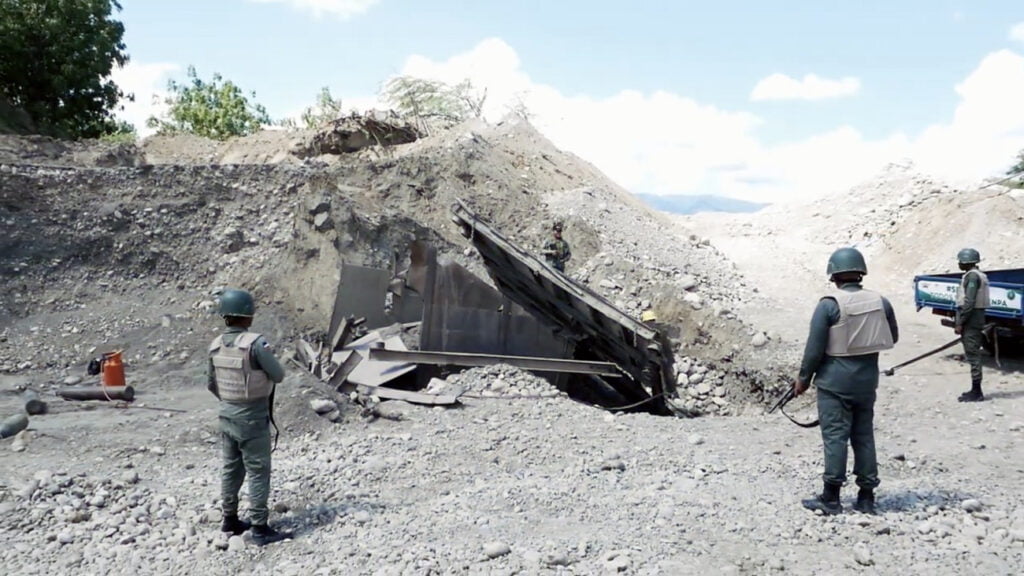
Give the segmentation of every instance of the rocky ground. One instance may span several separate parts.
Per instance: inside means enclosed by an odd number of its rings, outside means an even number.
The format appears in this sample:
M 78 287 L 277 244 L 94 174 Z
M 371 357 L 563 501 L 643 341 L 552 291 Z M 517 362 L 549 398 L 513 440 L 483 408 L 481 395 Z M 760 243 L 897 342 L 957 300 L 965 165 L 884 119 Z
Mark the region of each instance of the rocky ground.
M 470 125 L 392 150 L 302 161 L 281 152 L 281 136 L 265 135 L 252 144 L 154 141 L 138 150 L 62 146 L 46 141 L 0 140 L 0 255 L 0 415 L 20 410 L 22 387 L 40 390 L 51 412 L 31 419 L 30 431 L 0 444 L 0 574 L 410 574 L 1011 574 L 1024 569 L 1024 496 L 1019 492 L 1024 425 L 1019 359 L 987 360 L 986 389 L 992 401 L 973 405 L 955 403 L 968 374 L 952 350 L 882 380 L 876 423 L 882 479 L 878 516 L 816 517 L 798 504 L 820 488 L 820 437 L 764 410 L 759 391 L 791 374 L 832 247 L 865 236 L 872 282 L 890 292 L 903 328 L 901 344 L 882 358 L 887 367 L 951 338 L 932 316 L 913 312 L 908 275 L 940 263 L 937 255 L 923 252 L 932 214 L 975 219 L 1001 206 L 999 218 L 941 233 L 942 246 L 974 241 L 973 232 L 1007 240 L 990 258 L 1021 254 L 1014 194 L 1001 188 L 968 197 L 904 170 L 848 193 L 896 200 L 895 225 L 886 207 L 849 220 L 824 205 L 773 209 L 754 216 L 705 216 L 676 220 L 647 211 L 582 162 L 558 151 L 527 127 Z M 273 522 L 296 531 L 296 540 L 264 548 L 219 533 L 216 405 L 202 384 L 205 342 L 218 330 L 208 293 L 219 285 L 258 282 L 263 307 L 255 325 L 286 354 L 295 335 L 324 327 L 339 261 L 383 265 L 393 247 L 414 237 L 431 239 L 449 257 L 481 270 L 446 221 L 446 202 L 465 197 L 520 243 L 536 247 L 553 217 L 564 217 L 575 256 L 569 272 L 633 313 L 650 305 L 679 329 L 680 399 L 708 415 L 693 420 L 607 412 L 572 401 L 534 376 L 503 366 L 466 370 L 433 387 L 464 392 L 459 408 L 428 408 L 397 402 L 358 404 L 330 393 L 290 363 L 277 408 L 283 435 L 274 458 Z M 133 405 L 64 402 L 51 395 L 56 387 L 92 383 L 83 366 L 99 349 L 125 348 L 128 377 L 139 393 Z M 813 414 L 807 399 L 794 415 Z

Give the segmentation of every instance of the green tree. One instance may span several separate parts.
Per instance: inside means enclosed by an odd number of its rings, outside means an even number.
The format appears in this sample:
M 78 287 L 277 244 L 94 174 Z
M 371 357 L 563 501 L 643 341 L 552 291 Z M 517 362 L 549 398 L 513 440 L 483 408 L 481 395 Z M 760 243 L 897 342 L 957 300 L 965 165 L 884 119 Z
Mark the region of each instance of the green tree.
M 243 136 L 259 131 L 263 125 L 269 125 L 271 121 L 264 107 L 257 103 L 251 103 L 243 91 L 230 80 L 224 80 L 220 74 L 215 73 L 209 83 L 201 79 L 193 66 L 189 66 L 187 71 L 188 83 L 181 83 L 171 80 L 168 86 L 169 95 L 164 99 L 168 107 L 166 118 L 150 117 L 147 121 L 148 127 L 157 129 L 158 133 L 189 133 L 221 141 L 234 136 Z M 255 99 L 255 92 L 250 92 L 249 97 Z
M 122 120 L 117 120 L 113 129 L 99 138 L 103 141 L 117 143 L 135 143 L 138 139 L 138 134 L 136 128 L 129 122 Z
M 278 120 L 274 124 L 287 128 L 301 128 L 314 129 L 343 116 L 342 98 L 334 99 L 329 90 L 325 85 L 318 94 L 314 105 L 306 107 L 297 122 L 294 118 L 286 118 Z
M 481 117 L 486 97 L 486 91 L 479 93 L 468 79 L 454 86 L 437 81 L 407 76 L 398 76 L 390 80 L 384 85 L 381 95 L 385 102 L 401 114 L 413 117 L 420 120 L 438 120 L 450 122 L 460 122 L 472 117 Z
M 1014 175 L 1024 173 L 1024 149 L 1017 154 L 1016 160 L 1016 164 L 1007 171 L 1006 175 Z
M 124 94 L 110 78 L 113 67 L 126 65 L 128 59 L 123 41 L 124 25 L 111 16 L 122 8 L 116 0 L 0 0 L 0 96 L 12 106 L 25 112 L 39 131 L 52 135 L 75 138 L 96 137 L 117 130 L 112 114 Z
M 302 123 L 306 128 L 313 129 L 341 117 L 343 113 L 342 100 L 333 98 L 328 87 L 323 87 L 317 97 L 316 104 L 305 109 L 301 116 Z

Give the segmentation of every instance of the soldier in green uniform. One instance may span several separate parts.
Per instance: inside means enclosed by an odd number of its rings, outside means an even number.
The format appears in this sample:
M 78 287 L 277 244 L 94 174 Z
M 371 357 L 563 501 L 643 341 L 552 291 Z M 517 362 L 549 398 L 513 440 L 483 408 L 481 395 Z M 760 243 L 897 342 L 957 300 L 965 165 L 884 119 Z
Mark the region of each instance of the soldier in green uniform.
M 568 243 L 562 238 L 563 224 L 560 222 L 555 222 L 552 228 L 553 234 L 553 238 L 543 246 L 543 254 L 548 264 L 560 272 L 565 272 L 565 264 L 571 257 L 571 252 Z
M 289 538 L 290 534 L 276 531 L 268 525 L 271 466 L 271 403 L 275 385 L 283 380 L 284 369 L 269 348 L 269 344 L 262 335 L 249 331 L 255 311 L 254 299 L 248 292 L 228 288 L 219 297 L 219 311 L 227 327 L 224 333 L 213 340 L 209 348 L 208 389 L 220 400 L 219 423 L 221 434 L 223 465 L 221 486 L 223 519 L 221 531 L 239 535 L 251 528 L 253 542 L 261 546 Z M 238 512 L 240 488 L 249 475 L 250 523 L 239 519 Z
M 892 347 L 898 340 L 898 327 L 890 301 L 879 294 L 863 288 L 860 281 L 868 271 L 862 254 L 854 248 L 840 248 L 828 260 L 827 273 L 838 290 L 820 299 L 814 312 L 798 378 L 794 384 L 794 394 L 801 395 L 812 382 L 817 388 L 817 405 L 824 450 L 823 492 L 814 498 L 803 500 L 803 507 L 829 514 L 841 513 L 840 490 L 846 480 L 848 443 L 854 451 L 854 472 L 859 490 L 854 510 L 873 515 L 875 508 L 874 490 L 879 483 L 873 428 L 874 407 L 879 379 L 878 352 Z
M 970 365 L 971 381 L 971 389 L 958 397 L 959 402 L 975 402 L 984 400 L 982 389 L 982 366 L 981 351 L 986 309 L 990 306 L 989 283 L 987 276 L 976 267 L 980 261 L 980 254 L 976 249 L 966 248 L 959 251 L 957 256 L 959 268 L 964 271 L 956 296 L 957 311 L 955 322 L 955 332 L 961 335 L 965 358 Z

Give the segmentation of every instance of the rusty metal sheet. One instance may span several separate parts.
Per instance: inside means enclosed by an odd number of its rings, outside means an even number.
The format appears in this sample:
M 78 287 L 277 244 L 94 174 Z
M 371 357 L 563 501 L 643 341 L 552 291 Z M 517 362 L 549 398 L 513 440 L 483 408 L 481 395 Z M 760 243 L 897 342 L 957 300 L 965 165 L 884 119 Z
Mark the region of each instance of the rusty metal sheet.
M 591 359 L 611 362 L 619 366 L 629 377 L 604 381 L 630 403 L 642 403 L 643 409 L 660 414 L 671 414 L 663 396 L 675 386 L 672 371 L 672 354 L 657 331 L 636 320 L 595 292 L 563 275 L 530 253 L 515 245 L 472 211 L 465 203 L 459 201 L 452 207 L 453 221 L 460 226 L 463 235 L 471 240 L 484 262 L 492 279 L 500 291 L 539 319 L 560 331 L 562 335 L 575 341 L 577 359 Z M 654 379 L 654 389 L 649 392 L 642 386 L 644 366 L 655 363 L 660 369 L 660 378 Z

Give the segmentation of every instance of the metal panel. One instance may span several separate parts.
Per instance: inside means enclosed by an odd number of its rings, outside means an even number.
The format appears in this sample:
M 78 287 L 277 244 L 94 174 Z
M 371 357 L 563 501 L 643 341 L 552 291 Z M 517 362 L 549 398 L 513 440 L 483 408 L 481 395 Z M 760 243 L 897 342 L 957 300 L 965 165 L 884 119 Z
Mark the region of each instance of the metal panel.
M 408 275 L 424 290 L 423 323 L 421 329 L 420 350 L 527 356 L 566 357 L 571 346 L 554 334 L 550 326 L 537 320 L 522 308 L 456 262 L 438 266 L 431 251 L 413 250 L 426 255 L 414 259 Z
M 383 327 L 392 323 L 385 312 L 385 297 L 391 276 L 389 271 L 347 264 L 343 264 L 330 325 L 327 334 L 334 335 L 342 321 L 346 316 L 362 317 L 366 319 L 366 327 L 370 329 Z
M 460 225 L 464 236 L 471 239 L 499 290 L 541 320 L 558 329 L 563 337 L 572 338 L 576 344 L 575 357 L 579 359 L 597 359 L 615 363 L 632 378 L 622 378 L 606 382 L 629 402 L 647 402 L 644 408 L 660 414 L 670 413 L 662 396 L 674 387 L 672 354 L 658 332 L 633 318 L 587 287 L 575 282 L 524 250 L 513 244 L 475 214 L 459 200 L 452 208 L 454 222 Z M 661 376 L 654 379 L 652 393 L 648 393 L 641 384 L 646 365 L 657 365 Z
M 416 365 L 405 362 L 370 360 L 369 355 L 370 349 L 381 345 L 385 348 L 395 350 L 407 350 L 400 337 L 394 336 L 383 340 L 378 332 L 371 332 L 362 338 L 349 344 L 342 351 L 336 352 L 332 355 L 332 362 L 343 365 L 349 354 L 359 354 L 364 359 L 354 367 L 347 378 L 347 382 L 358 385 L 378 386 L 393 380 L 416 369 Z

